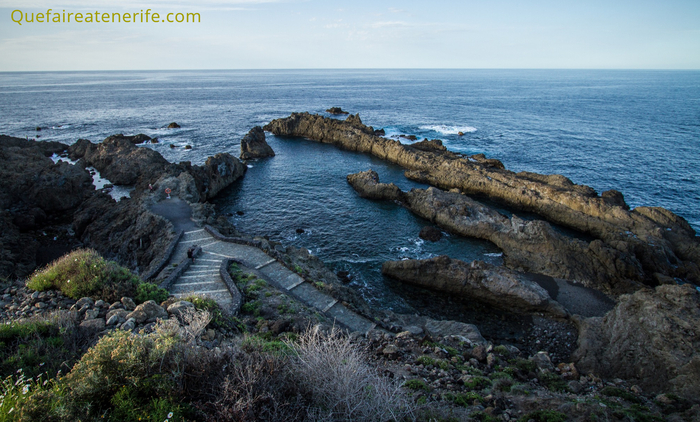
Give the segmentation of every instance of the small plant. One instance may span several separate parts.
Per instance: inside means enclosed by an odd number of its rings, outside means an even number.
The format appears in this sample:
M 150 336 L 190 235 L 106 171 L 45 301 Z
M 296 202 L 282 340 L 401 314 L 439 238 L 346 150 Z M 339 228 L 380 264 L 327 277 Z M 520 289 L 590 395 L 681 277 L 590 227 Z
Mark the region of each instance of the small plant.
M 404 382 L 403 386 L 412 390 L 419 390 L 430 391 L 430 389 L 426 383 L 421 379 L 412 379 L 405 382 Z
M 247 302 L 242 305 L 241 310 L 243 312 L 248 314 L 252 314 L 258 317 L 260 313 L 261 303 L 258 299 L 253 301 Z
M 471 391 L 470 392 L 460 393 L 446 393 L 444 396 L 445 399 L 457 405 L 465 407 L 469 407 L 475 404 L 474 402 L 477 401 L 482 404 L 484 400 L 482 396 L 475 392 Z
M 293 270 L 293 271 L 300 275 L 303 275 L 303 270 L 299 265 L 295 264 L 294 263 Z
M 502 372 L 496 371 L 489 374 L 489 378 L 492 380 L 501 379 L 512 379 L 512 376 L 505 372 Z
M 511 354 L 510 353 L 507 347 L 503 345 L 498 345 L 500 346 L 496 346 L 493 350 L 496 354 L 498 354 L 502 356 L 508 356 Z
M 532 420 L 536 422 L 566 422 L 566 415 L 562 413 L 556 411 L 550 410 L 537 410 L 537 411 L 529 413 L 520 418 L 518 422 L 526 422 Z
M 512 378 L 499 378 L 494 380 L 493 384 L 493 388 L 496 390 L 506 392 L 510 392 L 515 383 Z
M 544 372 L 539 375 L 540 381 L 550 390 L 560 392 L 565 392 L 569 391 L 567 383 L 558 375 L 554 373 L 548 372 Z
M 475 376 L 464 382 L 465 387 L 471 390 L 481 390 L 489 387 L 493 384 L 489 379 L 481 376 Z
M 632 403 L 640 404 L 641 400 L 633 394 L 620 388 L 611 386 L 607 386 L 601 390 L 600 393 L 607 396 L 618 397 L 628 401 Z
M 532 372 L 537 372 L 537 367 L 536 363 L 527 359 L 520 358 L 516 358 L 509 361 L 509 363 L 519 370 L 526 374 Z
M 425 366 L 434 365 L 435 363 L 435 359 L 431 357 L 426 355 L 422 355 L 416 359 L 416 362 Z
M 471 420 L 481 422 L 497 422 L 500 420 L 499 419 L 483 411 L 480 411 L 470 414 Z

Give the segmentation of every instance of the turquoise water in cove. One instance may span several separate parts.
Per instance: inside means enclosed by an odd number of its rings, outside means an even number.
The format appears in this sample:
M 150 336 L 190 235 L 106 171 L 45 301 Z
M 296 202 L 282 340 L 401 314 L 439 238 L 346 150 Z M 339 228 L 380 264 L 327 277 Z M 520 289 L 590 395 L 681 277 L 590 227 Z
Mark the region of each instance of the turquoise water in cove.
M 700 227 L 700 71 L 451 70 L 321 70 L 257 71 L 189 71 L 0 73 L 0 134 L 72 143 L 81 137 L 97 142 L 114 133 L 144 133 L 161 140 L 154 148 L 171 161 L 200 163 L 218 151 L 238 155 L 240 138 L 252 127 L 300 110 L 319 113 L 334 105 L 360 115 L 364 123 L 386 130 L 388 137 L 403 134 L 442 139 L 447 148 L 466 153 L 482 153 L 501 160 L 509 170 L 564 174 L 576 183 L 587 184 L 600 192 L 613 188 L 621 191 L 631 206 L 663 206 L 686 218 L 697 231 Z M 400 310 L 410 308 L 392 284 L 378 273 L 382 262 L 389 259 L 422 258 L 442 254 L 465 260 L 479 259 L 499 263 L 499 250 L 489 243 L 448 236 L 436 243 L 421 242 L 417 232 L 427 223 L 394 204 L 360 199 L 344 180 L 347 174 L 374 168 L 385 182 L 395 182 L 404 189 L 421 186 L 404 179 L 401 169 L 371 157 L 300 139 L 267 137 L 277 156 L 251 163 L 247 176 L 216 199 L 217 207 L 245 232 L 263 234 L 289 245 L 306 247 L 336 270 L 348 270 L 353 276 L 352 284 L 369 300 Z M 164 129 L 173 120 L 183 126 L 179 129 Z

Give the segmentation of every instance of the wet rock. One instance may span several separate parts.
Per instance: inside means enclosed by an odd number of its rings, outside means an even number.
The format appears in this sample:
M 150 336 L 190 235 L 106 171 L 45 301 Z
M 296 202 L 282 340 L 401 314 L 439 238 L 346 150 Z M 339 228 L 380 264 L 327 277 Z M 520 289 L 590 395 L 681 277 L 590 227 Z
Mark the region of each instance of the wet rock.
M 435 242 L 439 241 L 442 237 L 442 231 L 437 228 L 433 226 L 424 226 L 419 233 L 420 238 L 428 241 Z
M 332 107 L 328 109 L 327 108 L 326 112 L 336 115 L 345 115 L 349 114 L 349 112 L 345 111 L 344 111 L 339 107 Z
M 275 154 L 271 147 L 268 145 L 265 139 L 265 134 L 262 128 L 258 126 L 255 126 L 245 135 L 241 141 L 241 150 L 240 159 L 244 160 L 258 158 L 271 157 L 275 156 Z
M 171 129 L 174 128 L 180 128 L 181 126 L 175 122 L 171 122 L 173 123 L 168 124 L 167 128 Z

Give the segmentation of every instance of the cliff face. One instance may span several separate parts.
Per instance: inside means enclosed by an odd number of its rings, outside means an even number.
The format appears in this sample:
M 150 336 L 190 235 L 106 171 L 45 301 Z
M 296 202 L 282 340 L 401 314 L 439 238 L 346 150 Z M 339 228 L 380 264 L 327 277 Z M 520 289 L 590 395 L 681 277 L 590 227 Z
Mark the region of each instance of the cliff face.
M 592 253 L 603 252 L 633 259 L 604 259 L 608 265 L 615 265 L 617 272 L 628 273 L 638 265 L 642 268 L 638 279 L 652 285 L 678 278 L 700 284 L 700 242 L 689 224 L 682 218 L 663 208 L 638 207 L 631 212 L 618 191 L 608 191 L 599 196 L 591 187 L 574 184 L 562 175 L 542 175 L 524 172 L 516 173 L 504 169 L 501 162 L 478 155 L 469 157 L 437 148 L 414 147 L 374 135 L 374 128 L 363 125 L 358 117 L 342 121 L 304 113 L 294 113 L 290 117 L 271 121 L 264 129 L 277 135 L 305 137 L 320 142 L 332 144 L 344 149 L 367 153 L 397 164 L 407 169 L 406 177 L 447 190 L 454 189 L 467 194 L 482 195 L 515 208 L 537 213 L 547 220 L 573 229 L 597 238 L 600 242 L 592 244 Z

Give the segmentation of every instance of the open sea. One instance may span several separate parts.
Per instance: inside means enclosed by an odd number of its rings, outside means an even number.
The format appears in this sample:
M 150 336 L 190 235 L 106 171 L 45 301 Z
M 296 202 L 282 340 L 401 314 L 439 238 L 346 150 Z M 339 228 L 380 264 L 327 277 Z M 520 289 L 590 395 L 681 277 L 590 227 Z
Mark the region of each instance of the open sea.
M 198 164 L 217 152 L 229 152 L 238 157 L 240 139 L 251 128 L 297 111 L 322 112 L 333 105 L 361 115 L 363 123 L 385 129 L 388 137 L 403 134 L 442 140 L 449 149 L 470 154 L 479 153 L 501 160 L 509 170 L 562 174 L 599 192 L 613 188 L 622 192 L 630 206 L 664 206 L 688 220 L 695 229 L 700 230 L 700 71 L 454 70 L 300 70 L 278 71 L 255 70 L 251 71 L 168 71 L 0 73 L 0 134 L 72 143 L 81 137 L 97 142 L 114 133 L 133 134 L 144 133 L 161 141 L 151 146 L 172 162 L 189 161 Z M 436 243 L 422 242 L 417 234 L 426 223 L 393 203 L 360 199 L 346 182 L 345 175 L 373 168 L 384 182 L 396 182 L 403 190 L 421 186 L 404 178 L 402 169 L 374 158 L 301 139 L 268 137 L 276 157 L 252 162 L 246 177 L 227 190 L 215 201 L 220 212 L 233 214 L 232 221 L 244 232 L 262 235 L 299 247 L 304 246 L 334 269 L 350 271 L 353 285 L 370 301 L 399 311 L 411 310 L 411 303 L 392 281 L 384 279 L 379 270 L 383 261 L 405 258 L 424 258 L 441 254 L 468 261 L 479 259 L 499 264 L 501 252 L 491 243 L 449 236 Z M 181 129 L 165 129 L 170 122 L 177 122 Z

